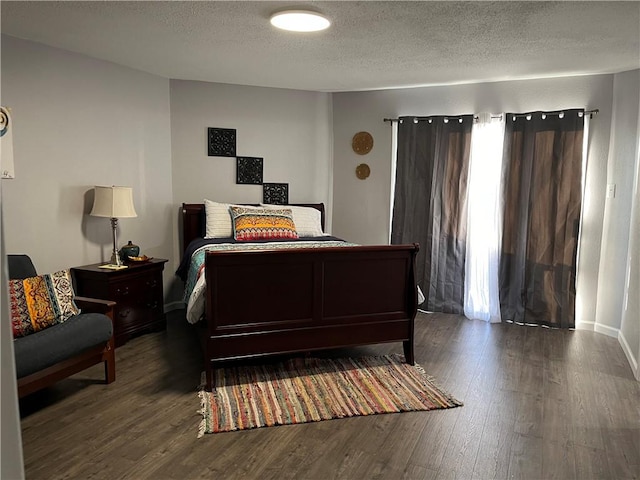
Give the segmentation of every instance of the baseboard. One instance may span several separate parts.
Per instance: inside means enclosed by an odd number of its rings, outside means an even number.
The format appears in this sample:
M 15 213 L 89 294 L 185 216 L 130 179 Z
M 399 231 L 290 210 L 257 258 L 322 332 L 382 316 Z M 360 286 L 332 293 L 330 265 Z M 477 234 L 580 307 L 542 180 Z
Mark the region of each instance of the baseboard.
M 595 331 L 595 322 L 589 322 L 580 321 L 576 322 L 575 327 L 576 330 L 580 330 Z
M 639 368 L 638 361 L 634 356 L 633 352 L 630 347 L 623 334 L 621 330 L 618 335 L 618 340 L 623 350 L 632 369 L 632 371 L 636 380 L 640 381 L 640 372 Z
M 620 331 L 619 329 L 596 323 L 595 326 L 594 330 L 598 333 L 600 333 L 614 338 L 618 338 L 619 336 Z
M 618 329 L 593 322 L 576 322 L 576 329 L 590 331 L 594 331 L 617 339 L 621 346 L 629 363 L 635 378 L 640 381 L 640 369 L 638 363 L 638 359 L 635 358 L 633 352 L 630 347 L 620 329 Z
M 583 330 L 594 331 L 614 338 L 618 338 L 619 333 L 619 329 L 600 324 L 593 322 L 576 322 L 575 328 L 578 330 Z

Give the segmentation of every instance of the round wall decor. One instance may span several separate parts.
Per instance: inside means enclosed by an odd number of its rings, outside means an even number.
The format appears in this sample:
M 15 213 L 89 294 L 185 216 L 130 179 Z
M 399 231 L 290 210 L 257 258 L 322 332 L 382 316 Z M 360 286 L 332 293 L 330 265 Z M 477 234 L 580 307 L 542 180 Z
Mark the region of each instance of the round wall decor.
M 352 143 L 352 148 L 354 152 L 360 155 L 364 155 L 370 152 L 373 146 L 373 139 L 372 135 L 368 132 L 363 131 L 357 133 L 353 136 Z
M 369 177 L 370 173 L 370 167 L 366 163 L 362 163 L 357 166 L 355 171 L 356 173 L 357 178 L 363 180 Z

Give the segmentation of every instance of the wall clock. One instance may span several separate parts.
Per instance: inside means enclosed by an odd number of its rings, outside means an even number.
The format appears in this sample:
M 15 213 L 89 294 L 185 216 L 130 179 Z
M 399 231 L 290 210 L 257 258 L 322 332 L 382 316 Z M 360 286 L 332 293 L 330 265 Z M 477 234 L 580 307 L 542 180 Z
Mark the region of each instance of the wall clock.
M 373 146 L 373 139 L 372 135 L 368 132 L 363 131 L 357 133 L 353 136 L 352 143 L 352 148 L 354 152 L 360 155 L 364 155 L 370 152 Z

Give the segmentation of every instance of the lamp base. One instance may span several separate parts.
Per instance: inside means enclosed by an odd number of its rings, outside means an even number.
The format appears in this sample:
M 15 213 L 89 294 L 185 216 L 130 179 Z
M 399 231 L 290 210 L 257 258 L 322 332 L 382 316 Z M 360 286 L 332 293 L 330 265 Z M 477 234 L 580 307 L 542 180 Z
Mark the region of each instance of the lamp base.
M 111 256 L 110 263 L 111 265 L 115 265 L 120 266 L 124 265 L 120 256 L 116 249 L 114 247 L 114 249 Z
M 112 253 L 109 266 L 116 267 L 116 269 L 122 268 L 126 268 L 127 266 L 123 264 L 122 260 L 119 254 L 117 247 L 117 226 L 118 218 L 111 218 L 112 234 L 113 246 Z

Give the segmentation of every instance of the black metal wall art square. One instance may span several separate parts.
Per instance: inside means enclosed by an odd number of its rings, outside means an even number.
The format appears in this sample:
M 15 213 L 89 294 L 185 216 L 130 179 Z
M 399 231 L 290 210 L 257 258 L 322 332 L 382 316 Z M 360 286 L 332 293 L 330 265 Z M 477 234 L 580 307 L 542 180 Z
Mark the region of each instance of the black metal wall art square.
M 288 183 L 263 183 L 263 203 L 268 204 L 272 204 L 283 205 L 288 204 Z
M 208 127 L 208 156 L 236 157 L 236 129 L 216 128 Z
M 257 157 L 247 157 L 237 156 L 237 171 L 236 184 L 255 184 L 259 185 L 263 183 L 263 158 Z

